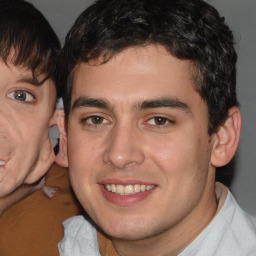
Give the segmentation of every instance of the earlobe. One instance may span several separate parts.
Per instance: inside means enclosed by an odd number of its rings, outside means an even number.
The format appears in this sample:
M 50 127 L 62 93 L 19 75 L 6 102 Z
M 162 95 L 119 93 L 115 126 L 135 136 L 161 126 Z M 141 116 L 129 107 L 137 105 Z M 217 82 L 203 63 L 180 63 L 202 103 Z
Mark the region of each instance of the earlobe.
M 225 121 L 219 128 L 215 135 L 215 142 L 214 142 L 212 154 L 211 159 L 211 164 L 215 167 L 220 167 L 226 165 L 233 157 L 237 149 L 239 142 L 241 127 L 241 115 L 240 111 L 238 107 L 232 107 L 229 111 L 228 117 Z
M 68 167 L 67 148 L 67 135 L 65 127 L 65 119 L 64 112 L 63 110 L 59 110 L 57 114 L 57 125 L 59 129 L 60 133 L 59 146 L 59 151 L 56 157 L 55 158 L 55 162 L 58 164 L 63 167 Z

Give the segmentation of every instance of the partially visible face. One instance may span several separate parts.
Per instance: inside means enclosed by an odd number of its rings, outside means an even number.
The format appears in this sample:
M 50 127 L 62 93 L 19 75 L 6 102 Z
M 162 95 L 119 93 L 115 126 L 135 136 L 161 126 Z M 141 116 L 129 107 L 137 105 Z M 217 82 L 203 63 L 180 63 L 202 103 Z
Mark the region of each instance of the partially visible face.
M 10 63 L 7 65 L 0 61 L 0 153 L 0 197 L 7 195 L 23 183 L 29 183 L 36 182 L 39 178 L 43 176 L 47 169 L 45 165 L 53 162 L 53 155 L 48 155 L 48 159 L 43 159 L 47 150 L 49 151 L 50 142 L 48 136 L 49 121 L 53 114 L 56 94 L 53 82 L 49 80 L 45 81 L 42 85 L 35 85 L 32 78 L 32 73 L 23 68 L 16 67 Z M 45 76 L 39 76 L 39 82 Z
M 130 48 L 119 54 L 103 65 L 89 65 L 82 62 L 75 71 L 71 103 L 71 110 L 68 122 L 68 155 L 71 181 L 76 194 L 85 209 L 92 218 L 106 233 L 115 238 L 132 239 L 143 239 L 167 232 L 190 216 L 194 215 L 199 223 L 203 209 L 207 207 L 208 199 L 213 197 L 214 169 L 210 164 L 212 147 L 211 138 L 208 134 L 208 113 L 206 104 L 194 89 L 192 78 L 192 68 L 190 62 L 177 59 L 166 52 L 163 47 L 151 45 L 144 47 Z

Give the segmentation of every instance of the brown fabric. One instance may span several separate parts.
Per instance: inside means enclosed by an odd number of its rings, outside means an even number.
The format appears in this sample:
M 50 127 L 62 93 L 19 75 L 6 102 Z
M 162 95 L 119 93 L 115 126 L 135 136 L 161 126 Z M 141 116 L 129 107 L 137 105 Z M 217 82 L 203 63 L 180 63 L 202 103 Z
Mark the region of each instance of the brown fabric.
M 97 237 L 99 245 L 99 249 L 100 249 L 101 256 L 119 256 L 116 251 L 113 245 L 111 240 L 106 236 L 100 232 L 98 230 L 97 235 Z
M 68 170 L 59 166 L 54 164 L 46 175 L 46 186 L 57 187 L 59 188 L 52 199 L 50 199 L 40 190 L 38 190 L 21 201 L 8 208 L 0 217 L 0 256 L 59 256 L 57 245 L 63 236 L 63 232 L 62 221 L 72 216 L 80 214 L 82 210 L 78 202 L 72 192 L 68 177 Z

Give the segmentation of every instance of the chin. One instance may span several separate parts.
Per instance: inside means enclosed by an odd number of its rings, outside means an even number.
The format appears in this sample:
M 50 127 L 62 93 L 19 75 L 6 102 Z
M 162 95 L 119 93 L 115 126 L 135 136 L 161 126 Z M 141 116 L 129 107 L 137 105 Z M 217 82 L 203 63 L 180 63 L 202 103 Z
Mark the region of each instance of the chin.
M 10 195 L 15 189 L 16 188 L 13 184 L 13 186 L 4 186 L 2 183 L 4 183 L 4 180 L 1 184 L 1 181 L 0 184 L 1 187 L 0 192 L 0 198 L 3 197 Z
M 147 238 L 152 236 L 153 230 L 149 230 L 149 226 L 145 223 L 139 224 L 135 221 L 128 223 L 130 222 L 125 221 L 121 221 L 117 218 L 114 223 L 111 224 L 107 226 L 105 225 L 98 225 L 102 227 L 104 233 L 115 239 L 130 240 L 139 240 Z M 104 222 L 107 223 L 112 223 L 110 222 Z
M 111 230 L 111 231 L 105 233 L 111 237 L 111 238 L 116 239 L 124 240 L 135 241 L 141 240 L 146 238 L 148 237 L 144 234 L 141 234 L 141 233 L 137 231 L 127 232 L 127 230 L 115 231 Z

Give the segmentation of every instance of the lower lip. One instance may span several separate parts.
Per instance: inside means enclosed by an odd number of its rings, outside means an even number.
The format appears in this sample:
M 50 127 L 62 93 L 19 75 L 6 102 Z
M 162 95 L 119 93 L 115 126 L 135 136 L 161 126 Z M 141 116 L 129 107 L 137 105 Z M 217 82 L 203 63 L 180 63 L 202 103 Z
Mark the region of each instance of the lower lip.
M 148 190 L 134 194 L 130 195 L 121 195 L 117 194 L 107 191 L 103 185 L 100 185 L 101 192 L 102 192 L 104 197 L 110 202 L 117 205 L 124 205 L 124 206 L 128 205 L 132 205 L 136 203 L 140 202 L 146 199 L 156 188 L 157 187 L 151 188 L 153 189 Z

